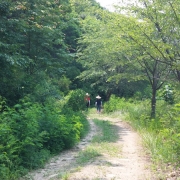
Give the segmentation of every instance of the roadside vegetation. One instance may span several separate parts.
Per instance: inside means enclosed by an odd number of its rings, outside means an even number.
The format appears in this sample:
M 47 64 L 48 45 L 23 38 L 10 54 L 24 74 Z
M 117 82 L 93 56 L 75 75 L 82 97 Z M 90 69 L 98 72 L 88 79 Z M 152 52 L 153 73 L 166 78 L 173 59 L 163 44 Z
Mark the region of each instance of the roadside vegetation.
M 157 113 L 156 118 L 152 119 L 150 116 L 150 99 L 139 100 L 134 98 L 129 99 L 121 98 L 112 95 L 109 102 L 105 103 L 104 107 L 105 113 L 112 113 L 118 116 L 123 116 L 124 120 L 130 123 L 132 127 L 138 131 L 141 135 L 143 139 L 144 144 L 148 151 L 151 155 L 153 161 L 157 166 L 166 164 L 173 165 L 170 167 L 179 167 L 180 161 L 180 139 L 179 141 L 180 133 L 180 104 L 178 103 L 173 104 L 169 103 L 164 99 L 159 97 L 159 100 L 157 100 Z M 178 99 L 175 100 L 178 102 Z
M 0 152 L 1 152 L 0 159 L 1 164 L 0 169 L 1 178 L 4 180 L 12 180 L 17 179 L 25 174 L 30 170 L 38 168 L 43 167 L 49 158 L 66 149 L 73 147 L 88 131 L 89 125 L 84 114 L 79 111 L 80 109 L 83 110 L 81 103 L 72 103 L 72 101 L 78 101 L 78 99 L 82 99 L 83 102 L 84 93 L 81 89 L 68 94 L 65 100 L 50 102 L 45 102 L 43 106 L 39 103 L 32 102 L 30 98 L 26 97 L 20 100 L 20 103 L 15 105 L 14 107 L 8 107 L 5 101 L 2 101 L 1 107 L 6 109 L 0 114 L 0 141 L 1 139 Z

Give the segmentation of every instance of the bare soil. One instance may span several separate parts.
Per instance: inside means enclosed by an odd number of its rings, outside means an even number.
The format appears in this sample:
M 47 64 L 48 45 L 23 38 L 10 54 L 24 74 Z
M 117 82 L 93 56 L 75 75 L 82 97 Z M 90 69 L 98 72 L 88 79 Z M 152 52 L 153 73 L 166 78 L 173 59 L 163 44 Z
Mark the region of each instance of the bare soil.
M 82 166 L 77 163 L 78 153 L 86 149 L 90 145 L 92 140 L 94 136 L 101 132 L 100 131 L 93 122 L 92 117 L 88 119 L 91 128 L 89 134 L 78 144 L 72 149 L 65 151 L 61 153 L 55 157 L 42 169 L 31 172 L 28 176 L 28 179 L 35 180 L 98 180 L 152 180 L 163 179 L 156 175 L 152 169 L 152 165 L 148 156 L 145 150 L 142 145 L 140 137 L 137 132 L 133 131 L 131 127 L 127 124 L 119 119 L 106 117 L 102 115 L 95 117 L 105 121 L 111 121 L 113 125 L 117 127 L 118 131 L 119 139 L 115 142 L 114 142 L 109 145 L 118 148 L 118 153 L 114 156 L 111 155 L 106 151 L 96 158 Z

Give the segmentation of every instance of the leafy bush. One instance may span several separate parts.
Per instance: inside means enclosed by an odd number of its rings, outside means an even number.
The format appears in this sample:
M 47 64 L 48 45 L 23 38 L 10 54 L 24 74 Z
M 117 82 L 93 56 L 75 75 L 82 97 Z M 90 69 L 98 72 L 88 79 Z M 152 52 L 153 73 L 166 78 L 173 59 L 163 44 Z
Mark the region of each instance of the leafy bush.
M 66 110 L 59 106 L 59 103 L 50 104 L 46 104 L 42 105 L 38 103 L 32 103 L 28 97 L 26 97 L 17 104 L 12 108 L 7 107 L 5 111 L 0 114 L 0 176 L 2 179 L 13 180 L 18 178 L 23 173 L 28 171 L 25 169 L 32 169 L 42 167 L 47 160 L 51 154 L 57 153 L 67 148 L 71 147 L 80 140 L 80 138 L 84 135 L 88 128 L 88 123 L 85 116 L 80 112 L 76 111 L 75 113 L 71 108 Z
M 18 151 L 19 153 L 19 145 L 17 144 L 17 140 L 12 133 L 12 131 L 11 127 L 1 119 L 0 128 L 0 177 L 3 179 L 14 179 L 12 176 L 16 177 L 16 170 L 15 170 L 19 164 Z M 11 175 L 13 174 L 13 176 Z M 12 172 L 13 170 L 13 173 Z
M 70 108 L 74 111 L 80 111 L 85 109 L 85 103 L 84 101 L 85 91 L 81 90 L 82 89 L 78 89 L 73 91 L 72 91 L 68 94 L 67 98 L 67 102 L 65 108 Z
M 79 141 L 81 136 L 82 136 L 85 125 L 85 120 L 87 123 L 87 121 L 83 115 L 79 113 L 79 114 L 72 111 L 73 110 L 66 111 L 63 115 L 63 112 L 57 114 L 54 110 L 50 108 L 46 108 L 43 115 L 44 117 L 39 121 L 40 129 L 41 132 L 46 132 L 47 134 L 47 138 L 45 142 L 44 141 L 44 146 L 53 153 L 56 153 L 63 150 L 63 149 L 72 147 L 75 143 Z
M 163 98 L 161 99 L 164 99 L 167 103 L 172 104 L 174 103 L 174 91 L 171 85 L 165 85 L 163 89 L 161 91 L 160 89 L 159 96 Z
M 128 107 L 129 109 L 129 103 L 125 98 L 121 98 L 114 96 L 116 95 L 111 95 L 110 100 L 104 104 L 104 108 L 105 112 L 110 113 L 110 112 L 114 112 L 118 110 L 120 110 L 122 112 L 127 110 Z

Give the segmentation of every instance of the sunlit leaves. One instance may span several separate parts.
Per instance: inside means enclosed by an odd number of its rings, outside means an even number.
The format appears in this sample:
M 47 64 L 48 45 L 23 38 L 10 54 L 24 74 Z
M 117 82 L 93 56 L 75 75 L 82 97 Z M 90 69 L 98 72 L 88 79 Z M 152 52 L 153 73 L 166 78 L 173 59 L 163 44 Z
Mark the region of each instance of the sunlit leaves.
M 28 1 L 24 0 L 20 1 L 14 1 L 10 0 L 7 2 L 0 2 L 0 8 L 1 14 L 0 21 L 1 25 L 0 34 L 1 39 L 0 46 L 0 57 L 3 62 L 6 69 L 1 66 L 0 73 L 2 78 L 0 84 L 1 88 L 0 94 L 8 98 L 11 96 L 11 101 L 14 101 L 25 94 L 33 91 L 38 79 L 42 79 L 43 81 L 51 76 L 51 78 L 57 78 L 67 72 L 66 69 L 68 65 L 74 58 L 71 54 L 76 52 L 77 41 L 76 38 L 78 38 L 80 34 L 80 30 L 78 22 L 78 19 L 73 18 L 73 14 L 71 14 L 71 7 L 68 0 L 64 1 L 44 1 L 46 0 Z M 17 91 L 21 85 L 25 86 L 24 93 Z M 14 97 L 12 97 L 11 92 L 7 90 L 7 86 L 14 91 Z M 11 79 L 16 79 L 12 85 Z M 43 78 L 41 72 L 45 72 Z

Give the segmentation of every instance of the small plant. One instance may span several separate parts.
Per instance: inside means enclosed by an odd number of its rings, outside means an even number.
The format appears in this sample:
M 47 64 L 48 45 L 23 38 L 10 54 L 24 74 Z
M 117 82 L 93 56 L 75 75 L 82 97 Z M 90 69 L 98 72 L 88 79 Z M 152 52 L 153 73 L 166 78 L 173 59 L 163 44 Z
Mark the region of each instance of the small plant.
M 96 149 L 90 146 L 88 147 L 83 151 L 80 152 L 77 158 L 77 163 L 80 164 L 84 164 L 90 161 L 96 160 L 95 159 L 95 158 L 101 155 Z
M 59 179 L 60 178 L 62 180 L 68 180 L 70 176 L 70 174 L 66 172 L 64 173 L 59 173 L 57 177 Z

